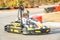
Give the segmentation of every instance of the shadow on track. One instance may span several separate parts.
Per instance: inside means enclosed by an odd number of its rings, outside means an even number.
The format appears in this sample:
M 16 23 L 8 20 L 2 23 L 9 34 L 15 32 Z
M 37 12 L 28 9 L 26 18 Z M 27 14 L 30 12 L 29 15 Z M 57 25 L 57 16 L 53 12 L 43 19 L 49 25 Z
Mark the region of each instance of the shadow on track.
M 50 34 L 56 34 L 60 33 L 60 28 L 52 28 Z

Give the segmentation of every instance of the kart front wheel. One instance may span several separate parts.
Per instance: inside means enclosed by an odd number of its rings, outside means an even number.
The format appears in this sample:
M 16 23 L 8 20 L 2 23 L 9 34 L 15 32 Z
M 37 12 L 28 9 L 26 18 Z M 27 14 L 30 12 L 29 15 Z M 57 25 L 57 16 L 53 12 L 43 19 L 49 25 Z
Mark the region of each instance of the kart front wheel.
M 46 34 L 50 33 L 50 28 L 49 30 L 48 28 L 49 31 L 45 33 L 48 33 Z

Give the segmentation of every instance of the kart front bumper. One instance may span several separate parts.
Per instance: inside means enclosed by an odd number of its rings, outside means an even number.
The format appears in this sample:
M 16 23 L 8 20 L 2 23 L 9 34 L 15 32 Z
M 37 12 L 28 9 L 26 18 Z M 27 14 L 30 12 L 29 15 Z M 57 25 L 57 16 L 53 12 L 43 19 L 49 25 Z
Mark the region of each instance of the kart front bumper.
M 30 29 L 27 30 L 30 31 L 31 31 L 35 33 L 46 33 L 50 32 L 50 28 L 46 28 L 44 29 L 42 28 L 38 29 L 34 29 L 30 28 Z

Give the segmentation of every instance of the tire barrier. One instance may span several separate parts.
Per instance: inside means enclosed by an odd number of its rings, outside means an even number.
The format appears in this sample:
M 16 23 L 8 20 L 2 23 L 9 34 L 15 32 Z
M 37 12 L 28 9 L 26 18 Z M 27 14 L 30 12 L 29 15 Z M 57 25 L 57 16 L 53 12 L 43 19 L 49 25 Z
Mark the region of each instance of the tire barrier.
M 47 13 L 52 12 L 54 11 L 55 7 L 48 7 L 50 8 L 45 8 L 45 9 Z
M 60 5 L 58 6 L 51 7 L 45 8 L 44 8 L 47 13 L 51 12 L 55 12 L 60 11 Z

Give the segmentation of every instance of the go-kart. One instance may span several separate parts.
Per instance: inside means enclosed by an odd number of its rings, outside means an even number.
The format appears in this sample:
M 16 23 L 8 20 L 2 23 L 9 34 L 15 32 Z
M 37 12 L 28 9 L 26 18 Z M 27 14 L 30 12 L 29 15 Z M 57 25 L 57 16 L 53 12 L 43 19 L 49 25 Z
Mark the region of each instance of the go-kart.
M 48 33 L 50 32 L 50 28 L 42 24 L 42 17 L 41 16 L 37 16 L 33 17 L 34 16 L 30 17 L 29 16 L 29 11 L 26 12 L 28 13 L 23 13 L 23 12 L 20 8 L 19 12 L 20 10 L 20 15 L 18 12 L 18 20 L 14 22 L 11 22 L 11 23 L 4 26 L 5 31 L 10 32 L 16 33 L 29 34 L 35 34 Z M 19 16 L 20 16 L 20 17 L 19 18 Z
M 27 34 L 38 34 L 45 33 L 49 33 L 50 32 L 50 28 L 44 25 L 37 20 L 32 18 L 31 18 L 28 20 L 30 21 L 25 24 L 24 23 L 22 27 L 20 23 L 21 22 L 15 21 L 16 22 L 11 22 L 11 24 L 5 25 L 4 29 L 6 30 L 4 31 L 16 33 L 21 33 L 26 35 Z

